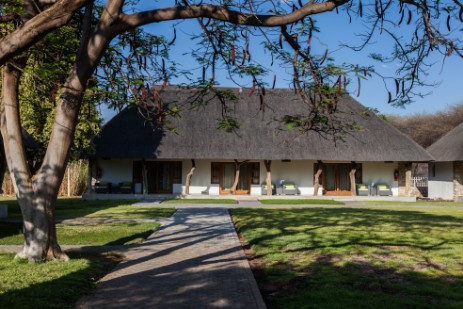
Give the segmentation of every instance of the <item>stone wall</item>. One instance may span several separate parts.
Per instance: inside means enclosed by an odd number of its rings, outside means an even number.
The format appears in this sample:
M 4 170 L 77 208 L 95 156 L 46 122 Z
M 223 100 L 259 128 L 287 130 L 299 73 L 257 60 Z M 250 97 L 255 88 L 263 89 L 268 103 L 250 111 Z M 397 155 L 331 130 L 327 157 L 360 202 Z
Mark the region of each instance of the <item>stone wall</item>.
M 456 201 L 460 201 L 463 197 L 463 161 L 455 161 L 457 162 L 453 162 L 453 171 L 454 175 L 453 180 L 453 192 L 454 200 Z

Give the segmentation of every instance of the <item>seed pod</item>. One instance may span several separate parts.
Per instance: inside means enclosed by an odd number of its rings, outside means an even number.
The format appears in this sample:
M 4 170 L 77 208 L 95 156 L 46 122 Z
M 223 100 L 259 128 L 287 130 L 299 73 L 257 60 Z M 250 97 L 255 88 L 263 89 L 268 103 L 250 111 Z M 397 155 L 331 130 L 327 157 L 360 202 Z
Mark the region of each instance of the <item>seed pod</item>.
M 254 79 L 253 84 L 253 85 L 249 94 L 249 97 L 251 97 L 255 91 L 256 89 L 256 82 Z
M 399 26 L 401 24 L 404 18 L 404 13 L 405 15 L 404 10 L 402 10 L 401 13 L 401 17 L 398 24 Z
M 392 99 L 392 96 L 390 91 L 388 91 L 388 103 L 391 103 Z
M 411 23 L 412 19 L 412 13 L 409 9 L 408 11 L 408 16 L 407 25 L 409 25 Z
M 397 79 L 395 79 L 396 91 L 396 97 L 398 95 L 400 87 L 399 80 Z
M 272 85 L 272 89 L 274 89 L 276 84 L 276 74 L 274 74 L 273 84 Z
M 357 78 L 358 82 L 358 88 L 357 97 L 359 97 L 361 93 L 361 82 L 360 77 Z
M 236 46 L 232 45 L 231 53 L 232 63 L 234 66 L 236 63 L 235 59 L 236 61 L 235 47 Z
M 283 34 L 280 34 L 279 39 L 279 44 L 281 49 L 283 49 L 283 44 L 282 40 Z
M 176 28 L 174 26 L 173 31 L 174 29 L 174 36 L 172 40 L 170 40 L 172 41 L 168 43 L 169 46 L 173 44 L 174 44 L 174 43 L 176 40 L 177 36 L 176 32 Z
M 341 75 L 339 75 L 337 82 L 338 86 L 337 93 L 338 96 L 341 92 L 342 84 Z
M 454 49 L 453 46 L 450 46 L 445 55 L 448 56 L 452 53 Z
M 165 89 L 167 85 L 167 78 L 164 78 L 163 83 L 161 87 L 161 89 Z
M 324 54 L 319 64 L 322 65 L 325 61 L 327 57 L 328 51 L 328 49 L 327 49 Z
M 358 10 L 360 17 L 363 17 L 363 6 L 362 1 L 359 1 L 359 5 Z
M 447 18 L 446 24 L 447 26 L 448 31 L 450 32 L 451 31 L 450 22 L 450 17 L 451 19 L 450 13 Z

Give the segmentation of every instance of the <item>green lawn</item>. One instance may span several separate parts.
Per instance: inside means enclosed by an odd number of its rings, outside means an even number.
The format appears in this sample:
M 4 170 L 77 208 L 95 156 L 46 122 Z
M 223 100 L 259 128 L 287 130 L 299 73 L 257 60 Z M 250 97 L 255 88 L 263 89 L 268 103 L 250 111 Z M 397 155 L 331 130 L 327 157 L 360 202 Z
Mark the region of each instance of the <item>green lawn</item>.
M 261 203 L 265 205 L 318 205 L 344 205 L 344 203 L 339 201 L 322 199 L 261 199 L 260 202 Z
M 14 254 L 0 254 L 0 308 L 19 309 L 54 308 L 70 308 L 80 297 L 91 292 L 96 281 L 112 269 L 121 258 L 113 254 L 106 254 L 102 255 L 94 254 L 71 254 L 71 260 L 68 262 L 61 262 L 57 261 L 38 264 L 30 264 L 24 260 L 13 259 Z
M 55 214 L 57 219 L 70 219 L 82 217 L 93 218 L 151 218 L 170 217 L 175 211 L 175 209 L 171 207 L 134 206 L 133 205 L 134 201 L 126 200 L 104 200 L 90 201 L 77 198 L 71 198 L 69 199 L 58 199 Z M 15 199 L 2 199 L 0 202 L 8 204 L 9 218 L 21 218 L 21 214 L 19 206 Z
M 75 224 L 71 225 L 57 224 L 57 237 L 61 245 L 124 245 L 138 243 L 142 241 L 151 234 L 159 227 L 159 223 L 149 222 L 141 223 L 117 223 L 95 224 Z M 21 231 L 22 223 L 0 223 L 0 245 L 21 245 L 23 242 L 23 236 Z
M 54 261 L 38 264 L 29 264 L 23 260 L 15 260 L 13 254 L 0 254 L 0 308 L 70 308 L 78 299 L 92 290 L 96 281 L 107 273 L 122 258 L 113 254 L 98 255 L 94 254 L 82 254 L 70 253 L 71 260 L 67 262 Z M 115 223 L 57 224 L 57 230 L 58 240 L 61 245 L 124 245 L 140 242 L 158 228 L 160 224 L 153 222 L 123 222 Z M 59 199 L 56 208 L 56 216 L 60 219 L 98 218 L 105 219 L 138 218 L 142 219 L 151 218 L 169 217 L 176 211 L 172 207 L 152 207 L 132 206 L 130 201 L 86 201 L 79 199 Z M 24 242 L 21 230 L 22 224 L 17 222 L 0 222 L 0 245 L 20 245 Z M 0 203 L 7 203 L 9 207 L 9 218 L 20 219 L 21 215 L 17 202 L 13 199 L 1 199 Z
M 261 288 L 270 308 L 463 308 L 463 206 L 444 206 L 428 203 L 423 205 L 417 204 L 353 207 L 332 207 L 297 209 L 233 209 L 232 213 L 236 226 L 255 254 L 255 259 L 251 261 Z

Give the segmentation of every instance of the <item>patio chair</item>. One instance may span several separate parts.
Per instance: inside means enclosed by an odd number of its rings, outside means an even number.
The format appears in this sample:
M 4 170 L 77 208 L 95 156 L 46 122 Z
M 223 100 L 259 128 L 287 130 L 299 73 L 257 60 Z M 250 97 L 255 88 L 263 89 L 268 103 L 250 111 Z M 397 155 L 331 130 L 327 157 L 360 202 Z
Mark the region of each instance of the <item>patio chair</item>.
M 267 195 L 267 185 L 264 181 L 261 185 L 261 195 Z M 272 181 L 271 185 L 272 189 L 272 195 L 276 194 L 276 189 L 275 191 L 276 187 L 275 185 Z
M 287 195 L 295 195 L 299 194 L 299 191 L 295 183 L 293 182 L 287 181 L 289 182 L 284 182 L 282 185 L 282 194 Z
M 111 191 L 111 184 L 110 182 L 106 182 L 100 181 L 95 184 L 95 192 L 98 193 L 110 193 Z
M 367 185 L 363 184 L 357 184 L 356 187 L 357 196 L 368 196 L 369 194 L 369 189 Z
M 392 195 L 392 191 L 389 185 L 385 184 L 376 184 L 377 195 L 382 196 L 390 196 Z
M 124 194 L 128 194 L 133 193 L 132 182 L 122 182 L 120 183 L 119 184 L 119 192 Z

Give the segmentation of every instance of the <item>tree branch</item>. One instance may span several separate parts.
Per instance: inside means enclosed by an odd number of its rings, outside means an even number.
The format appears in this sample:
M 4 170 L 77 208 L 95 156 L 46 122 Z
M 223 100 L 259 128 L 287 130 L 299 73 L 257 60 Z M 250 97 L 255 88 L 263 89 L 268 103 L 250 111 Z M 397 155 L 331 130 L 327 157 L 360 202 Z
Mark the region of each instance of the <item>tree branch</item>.
M 282 15 L 249 14 L 228 9 L 227 6 L 203 5 L 180 6 L 169 8 L 152 10 L 128 15 L 124 14 L 120 14 L 118 24 L 120 28 L 116 31 L 120 32 L 126 31 L 144 25 L 151 23 L 172 20 L 199 18 L 201 17 L 210 18 L 239 25 L 262 27 L 274 27 L 295 22 L 300 20 L 309 15 L 313 15 L 332 10 L 338 6 L 343 5 L 350 0 L 333 0 L 320 3 L 314 3 L 310 2 L 291 13 Z
M 95 0 L 57 0 L 57 2 L 44 11 L 29 20 L 21 27 L 4 37 L 0 41 L 0 65 L 4 65 L 9 60 L 19 53 L 25 50 L 39 40 L 44 35 L 50 31 L 60 27 L 67 23 L 72 18 L 73 12 L 87 4 L 93 3 Z

